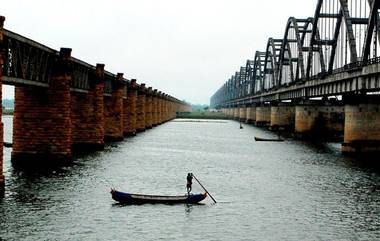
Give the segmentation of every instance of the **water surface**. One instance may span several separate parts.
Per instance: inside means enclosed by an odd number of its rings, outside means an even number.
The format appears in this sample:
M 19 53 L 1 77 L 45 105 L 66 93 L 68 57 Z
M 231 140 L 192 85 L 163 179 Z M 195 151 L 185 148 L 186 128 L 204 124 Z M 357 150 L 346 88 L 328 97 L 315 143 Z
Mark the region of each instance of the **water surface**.
M 380 176 L 378 171 L 340 154 L 340 144 L 310 144 L 289 139 L 282 143 L 254 142 L 253 136 L 275 137 L 271 132 L 247 125 L 240 131 L 238 123 L 233 121 L 181 122 L 172 121 L 121 142 L 107 145 L 105 150 L 75 158 L 73 165 L 53 172 L 33 175 L 13 170 L 10 161 L 10 149 L 5 149 L 5 174 L 6 178 L 5 197 L 0 202 L 0 237 L 5 240 L 292 240 L 380 240 Z M 215 206 L 209 198 L 200 205 L 152 205 L 126 206 L 116 205 L 109 195 L 110 187 L 135 193 L 176 195 L 185 193 L 186 175 L 192 171 L 203 183 L 218 202 Z M 6 141 L 11 141 L 11 117 L 4 117 Z M 199 185 L 194 184 L 193 192 L 201 192 Z

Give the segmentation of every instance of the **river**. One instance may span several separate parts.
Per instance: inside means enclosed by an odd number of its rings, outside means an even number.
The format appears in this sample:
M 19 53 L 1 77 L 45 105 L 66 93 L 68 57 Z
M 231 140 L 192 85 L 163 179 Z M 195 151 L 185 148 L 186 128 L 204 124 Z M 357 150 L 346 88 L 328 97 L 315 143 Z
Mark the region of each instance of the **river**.
M 49 173 L 31 174 L 14 171 L 10 163 L 10 149 L 6 148 L 4 152 L 4 163 L 6 182 L 4 199 L 0 200 L 0 240 L 282 240 L 380 240 L 380 172 L 354 159 L 342 156 L 339 143 L 323 143 L 315 144 L 289 139 L 282 143 L 271 143 L 255 142 L 253 136 L 274 137 L 273 132 L 247 125 L 240 131 L 238 122 L 230 121 L 191 122 L 172 121 L 118 143 L 107 144 L 105 150 L 75 157 L 72 165 Z M 135 193 L 176 195 L 185 193 L 186 175 L 192 171 L 219 203 L 213 204 L 210 198 L 203 201 L 204 205 L 147 205 L 125 206 L 115 204 L 109 193 L 111 187 Z M 11 141 L 12 117 L 3 117 L 6 141 Z M 202 192 L 199 185 L 193 184 L 193 193 Z

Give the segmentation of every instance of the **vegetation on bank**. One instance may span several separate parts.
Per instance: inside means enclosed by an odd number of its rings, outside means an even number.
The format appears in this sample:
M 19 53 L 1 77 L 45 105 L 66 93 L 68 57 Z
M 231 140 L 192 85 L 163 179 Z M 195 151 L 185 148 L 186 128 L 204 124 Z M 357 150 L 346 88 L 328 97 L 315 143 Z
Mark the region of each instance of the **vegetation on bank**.
M 186 119 L 227 119 L 225 115 L 223 113 L 219 112 L 213 112 L 201 110 L 199 110 L 197 111 L 190 112 L 184 113 L 179 113 L 177 114 L 177 118 Z
M 2 111 L 3 115 L 13 115 L 14 111 L 14 100 L 12 99 L 3 99 L 2 102 Z
M 3 107 L 2 114 L 5 115 L 13 115 L 14 114 L 14 110 L 12 109 L 4 109 Z

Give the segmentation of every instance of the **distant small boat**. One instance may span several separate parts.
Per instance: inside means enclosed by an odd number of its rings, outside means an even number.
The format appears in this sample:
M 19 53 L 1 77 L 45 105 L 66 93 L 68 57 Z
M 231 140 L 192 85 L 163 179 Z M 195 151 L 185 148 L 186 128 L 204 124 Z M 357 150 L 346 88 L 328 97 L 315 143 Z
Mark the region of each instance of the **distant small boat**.
M 12 148 L 13 144 L 8 142 L 3 142 L 3 146 L 8 148 Z
M 256 136 L 254 137 L 255 141 L 267 141 L 278 142 L 282 142 L 285 140 L 280 138 L 274 139 L 264 138 L 256 137 Z
M 203 200 L 207 197 L 207 193 L 201 194 L 194 194 L 179 196 L 164 196 L 152 195 L 134 194 L 122 192 L 118 191 L 114 189 L 111 189 L 112 200 L 113 199 L 118 202 L 124 204 L 144 204 L 148 203 L 153 204 L 177 204 L 181 203 L 194 204 L 198 203 Z

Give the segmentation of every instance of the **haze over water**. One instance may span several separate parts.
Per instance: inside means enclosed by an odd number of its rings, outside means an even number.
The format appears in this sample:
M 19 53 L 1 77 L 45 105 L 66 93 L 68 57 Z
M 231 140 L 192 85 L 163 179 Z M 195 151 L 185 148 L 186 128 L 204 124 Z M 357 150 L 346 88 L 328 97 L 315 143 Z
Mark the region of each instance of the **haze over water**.
M 10 149 L 4 149 L 6 183 L 4 199 L 0 200 L 0 239 L 7 240 L 380 240 L 380 176 L 378 170 L 362 165 L 357 161 L 341 155 L 339 143 L 313 144 L 289 139 L 282 143 L 255 142 L 253 136 L 274 137 L 273 133 L 246 124 L 241 131 L 237 122 L 230 121 L 204 122 L 182 122 L 172 121 L 121 142 L 108 144 L 104 151 L 76 157 L 72 165 L 53 172 L 33 175 L 13 170 L 10 163 Z M 155 205 L 123 206 L 115 204 L 109 193 L 110 186 L 121 190 L 135 193 L 176 195 L 185 193 L 186 174 L 192 171 L 202 182 L 218 202 L 215 206 L 209 198 L 200 205 Z M 11 141 L 12 118 L 5 116 L 3 120 L 5 127 L 5 141 Z M 200 186 L 194 183 L 193 192 L 202 192 Z

